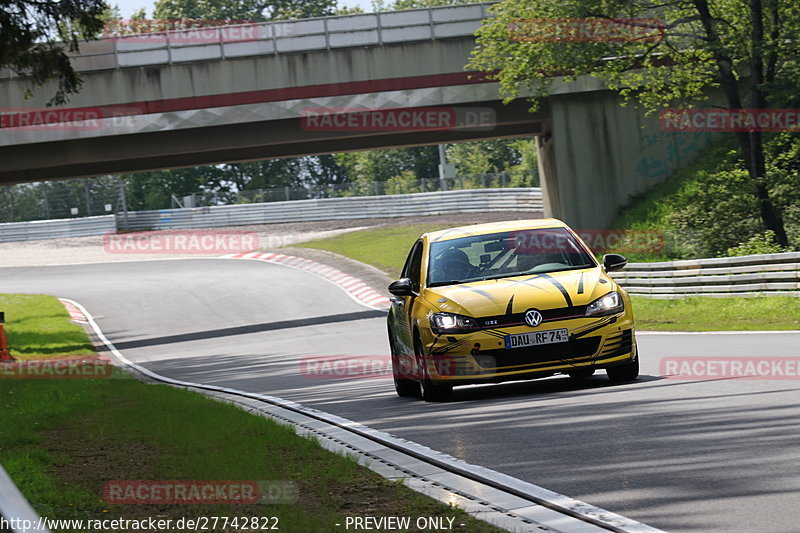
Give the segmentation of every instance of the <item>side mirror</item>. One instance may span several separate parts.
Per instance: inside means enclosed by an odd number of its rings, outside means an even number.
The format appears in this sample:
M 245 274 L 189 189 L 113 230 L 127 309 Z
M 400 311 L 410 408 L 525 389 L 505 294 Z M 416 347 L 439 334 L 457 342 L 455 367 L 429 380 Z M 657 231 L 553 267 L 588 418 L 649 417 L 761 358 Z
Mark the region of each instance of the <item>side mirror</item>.
M 608 272 L 620 270 L 625 267 L 627 263 L 627 259 L 623 256 L 618 254 L 605 254 L 603 257 L 603 265 L 604 269 Z
M 398 280 L 391 283 L 388 288 L 389 291 L 392 295 L 402 297 L 407 296 L 411 296 L 413 293 L 411 280 L 408 278 L 403 278 Z

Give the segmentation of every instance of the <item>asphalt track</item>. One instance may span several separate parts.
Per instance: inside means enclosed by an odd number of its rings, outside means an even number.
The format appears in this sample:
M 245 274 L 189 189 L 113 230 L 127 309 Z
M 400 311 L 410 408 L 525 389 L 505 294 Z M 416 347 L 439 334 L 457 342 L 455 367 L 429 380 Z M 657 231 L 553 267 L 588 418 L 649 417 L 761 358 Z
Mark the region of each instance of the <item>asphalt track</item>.
M 587 502 L 668 531 L 771 532 L 797 533 L 796 509 L 800 508 L 800 394 L 797 381 L 740 379 L 689 381 L 661 378 L 659 360 L 669 356 L 797 356 L 800 333 L 641 335 L 642 377 L 633 384 L 611 385 L 602 374 L 578 383 L 564 378 L 456 389 L 453 403 L 435 404 L 396 398 L 388 378 L 344 379 L 303 375 L 303 363 L 320 356 L 385 356 L 388 352 L 383 315 L 359 305 L 335 286 L 312 275 L 283 266 L 244 260 L 189 259 L 71 266 L 0 268 L 0 293 L 46 293 L 77 300 L 91 312 L 106 335 L 131 360 L 165 376 L 278 396 L 339 415 Z

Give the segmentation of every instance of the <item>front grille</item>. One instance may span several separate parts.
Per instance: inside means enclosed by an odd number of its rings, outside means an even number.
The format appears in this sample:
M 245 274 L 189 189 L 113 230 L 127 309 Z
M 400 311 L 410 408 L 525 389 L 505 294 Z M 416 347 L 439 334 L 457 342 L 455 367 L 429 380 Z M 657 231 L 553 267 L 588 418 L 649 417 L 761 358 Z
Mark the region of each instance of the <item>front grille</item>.
M 526 324 L 525 319 L 525 313 L 525 312 L 516 313 L 478 318 L 476 319 L 482 328 L 492 328 L 503 327 Z M 539 310 L 543 318 L 543 322 L 546 322 L 571 318 L 581 318 L 584 316 L 587 306 L 583 305 L 544 310 Z
M 510 349 L 482 350 L 479 355 L 473 356 L 477 364 L 483 368 L 497 368 L 517 366 L 538 363 L 545 363 L 558 362 L 564 359 L 588 358 L 595 354 L 599 346 L 601 337 L 597 336 L 572 340 L 564 343 Z

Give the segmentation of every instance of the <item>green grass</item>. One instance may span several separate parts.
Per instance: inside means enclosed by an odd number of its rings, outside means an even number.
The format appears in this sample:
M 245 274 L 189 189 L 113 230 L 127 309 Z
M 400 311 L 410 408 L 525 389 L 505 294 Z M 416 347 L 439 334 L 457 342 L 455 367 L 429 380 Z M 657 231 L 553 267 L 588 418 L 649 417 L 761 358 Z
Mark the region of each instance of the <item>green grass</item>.
M 111 377 L 103 379 L 1 379 L 0 414 L 0 462 L 41 515 L 57 519 L 170 518 L 205 516 L 278 516 L 281 531 L 333 531 L 347 516 L 366 515 L 435 516 L 454 517 L 459 531 L 499 531 L 487 524 L 382 477 L 357 464 L 354 459 L 326 451 L 313 440 L 297 436 L 291 428 L 191 391 L 160 385 L 145 384 L 117 369 Z M 103 485 L 110 480 L 223 480 L 292 482 L 297 488 L 297 501 L 286 504 L 206 505 L 114 505 L 103 500 Z M 36 313 L 28 296 L 0 296 L 6 309 L 27 309 L 28 320 L 50 331 L 58 329 L 64 317 L 55 311 L 55 298 L 37 297 L 42 312 Z M 45 350 L 29 342 L 31 352 Z M 89 342 L 84 334 L 77 344 Z
M 712 173 L 730 165 L 728 152 L 734 147 L 730 139 L 724 138 L 714 142 L 685 166 L 676 170 L 665 180 L 655 184 L 644 193 L 631 198 L 628 203 L 620 209 L 620 213 L 612 225 L 613 229 L 658 231 L 663 237 L 666 245 L 663 250 L 655 252 L 638 252 L 625 255 L 632 262 L 643 262 L 666 261 L 685 258 L 680 255 L 673 242 L 677 237 L 677 231 L 670 222 L 670 215 L 682 206 L 676 201 L 679 190 L 698 180 L 697 176 L 704 172 Z
M 5 312 L 5 328 L 11 355 L 17 359 L 47 358 L 51 357 L 88 355 L 95 352 L 81 327 L 70 322 L 70 316 L 63 306 L 57 299 L 50 296 L 17 294 L 13 295 L 0 295 L 0 311 Z
M 800 298 L 775 296 L 769 297 L 764 296 L 755 298 L 725 298 L 693 297 L 671 300 L 659 300 L 640 297 L 632 297 L 634 314 L 637 329 L 644 330 L 709 331 L 750 330 L 800 330 Z
M 384 227 L 351 232 L 328 238 L 304 242 L 302 247 L 331 251 L 376 267 L 394 278 L 399 277 L 400 272 L 412 245 L 421 234 L 446 228 L 440 224 L 416 224 Z

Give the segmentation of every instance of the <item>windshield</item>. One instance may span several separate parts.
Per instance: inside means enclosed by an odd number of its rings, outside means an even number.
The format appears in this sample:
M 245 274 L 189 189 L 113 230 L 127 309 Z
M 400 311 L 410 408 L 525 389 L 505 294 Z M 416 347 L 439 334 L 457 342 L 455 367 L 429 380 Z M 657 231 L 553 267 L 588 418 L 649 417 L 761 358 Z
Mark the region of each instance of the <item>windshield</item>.
M 428 287 L 480 280 L 594 267 L 598 264 L 594 259 L 566 228 L 543 229 L 519 230 L 467 237 L 431 243 L 428 270 Z

